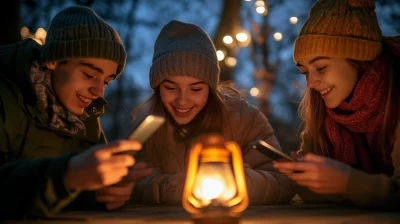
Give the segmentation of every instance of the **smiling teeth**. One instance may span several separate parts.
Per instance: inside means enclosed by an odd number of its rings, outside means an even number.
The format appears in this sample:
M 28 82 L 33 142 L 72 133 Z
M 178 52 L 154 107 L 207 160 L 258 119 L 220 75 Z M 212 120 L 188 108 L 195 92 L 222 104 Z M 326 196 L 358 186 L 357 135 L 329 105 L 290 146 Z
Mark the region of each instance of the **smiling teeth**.
M 191 108 L 187 109 L 182 109 L 174 108 L 180 113 L 184 113 L 188 112 Z
M 91 99 L 78 95 L 78 98 L 86 103 L 90 102 L 91 100 Z
M 326 89 L 320 92 L 322 95 L 326 94 L 331 91 L 332 87 L 327 89 Z

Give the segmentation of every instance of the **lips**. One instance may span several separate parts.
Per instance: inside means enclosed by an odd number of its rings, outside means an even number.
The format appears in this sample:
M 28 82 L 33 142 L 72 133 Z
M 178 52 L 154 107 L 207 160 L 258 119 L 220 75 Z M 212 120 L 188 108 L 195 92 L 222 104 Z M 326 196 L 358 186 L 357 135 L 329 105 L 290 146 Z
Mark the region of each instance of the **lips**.
M 325 95 L 329 93 L 333 88 L 334 87 L 330 87 L 325 89 L 324 89 L 320 91 L 319 91 L 321 95 Z
M 189 113 L 194 107 L 186 108 L 181 108 L 173 107 L 175 114 L 179 115 L 180 116 L 187 116 Z
M 92 101 L 93 100 L 96 98 L 91 98 L 85 97 L 81 95 L 77 94 L 77 98 L 79 99 L 79 102 L 81 102 L 81 107 L 85 108 L 85 107 L 89 106 Z

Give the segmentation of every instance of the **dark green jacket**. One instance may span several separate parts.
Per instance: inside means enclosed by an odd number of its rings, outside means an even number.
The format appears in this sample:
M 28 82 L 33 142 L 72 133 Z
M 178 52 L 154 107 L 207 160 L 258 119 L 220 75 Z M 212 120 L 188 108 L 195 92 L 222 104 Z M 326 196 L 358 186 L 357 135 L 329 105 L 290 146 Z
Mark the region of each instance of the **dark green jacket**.
M 68 161 L 74 155 L 87 149 L 93 145 L 106 142 L 104 135 L 99 122 L 99 115 L 90 117 L 85 123 L 87 136 L 79 135 L 70 135 L 58 130 L 50 128 L 43 114 L 36 107 L 36 95 L 29 77 L 30 68 L 33 61 L 38 59 L 40 46 L 34 40 L 25 40 L 15 44 L 0 47 L 0 177 L 0 219 L 20 219 L 32 214 L 49 216 L 56 213 L 74 201 L 72 207 L 85 206 L 94 202 L 94 192 L 70 192 L 65 188 L 63 179 Z M 106 101 L 102 99 L 94 101 L 88 109 L 103 112 Z

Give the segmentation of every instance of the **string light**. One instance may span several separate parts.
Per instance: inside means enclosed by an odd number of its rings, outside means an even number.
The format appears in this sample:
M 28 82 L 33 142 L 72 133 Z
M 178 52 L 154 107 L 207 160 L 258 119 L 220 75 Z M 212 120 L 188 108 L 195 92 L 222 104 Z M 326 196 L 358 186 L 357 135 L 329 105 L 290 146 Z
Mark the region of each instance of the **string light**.
M 236 39 L 240 42 L 246 42 L 248 39 L 248 35 L 246 33 L 242 32 L 241 32 L 236 35 Z
M 292 17 L 288 20 L 290 20 L 290 23 L 295 24 L 298 22 L 298 18 L 296 17 Z
M 246 30 L 241 30 L 236 34 L 236 38 L 238 42 L 238 45 L 241 47 L 245 47 L 249 45 L 251 41 L 251 37 L 249 32 Z
M 222 61 L 225 57 L 225 53 L 222 51 L 220 50 L 219 49 L 216 53 L 218 61 Z
M 283 37 L 282 33 L 278 32 L 276 32 L 276 34 L 275 32 L 273 36 L 276 41 L 281 41 Z
M 223 42 L 228 45 L 229 45 L 233 43 L 233 39 L 230 35 L 226 35 L 225 37 L 224 35 Z
M 254 97 L 257 97 L 258 96 L 260 92 L 258 88 L 254 87 L 250 89 L 250 95 Z
M 237 62 L 236 58 L 232 57 L 226 57 L 225 60 L 225 62 L 228 67 L 232 67 L 236 66 Z
M 265 2 L 262 0 L 259 0 L 255 1 L 255 6 L 256 8 L 261 7 L 265 7 Z
M 268 11 L 266 7 L 262 6 L 263 7 L 256 7 L 256 11 L 258 14 L 265 15 L 269 12 Z

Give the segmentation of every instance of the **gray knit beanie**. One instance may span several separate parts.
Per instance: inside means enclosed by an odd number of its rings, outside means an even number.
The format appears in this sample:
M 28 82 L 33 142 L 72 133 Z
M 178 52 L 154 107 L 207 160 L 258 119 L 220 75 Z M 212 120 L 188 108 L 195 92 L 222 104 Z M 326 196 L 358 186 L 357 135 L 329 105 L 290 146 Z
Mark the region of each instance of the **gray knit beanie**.
M 208 84 L 212 89 L 216 89 L 219 79 L 219 67 L 215 48 L 212 41 L 205 31 L 199 27 L 193 24 L 184 23 L 176 20 L 172 20 L 162 28 L 156 40 L 154 48 L 154 53 L 152 63 L 150 70 L 150 86 L 154 89 L 165 79 L 172 76 L 190 76 L 201 80 Z
M 56 15 L 51 22 L 47 34 L 46 41 L 41 50 L 41 63 L 71 59 L 74 58 L 94 58 L 107 59 L 118 63 L 117 74 L 119 74 L 123 71 L 126 61 L 126 52 L 122 42 L 117 32 L 101 18 L 97 15 L 95 11 L 90 8 L 83 6 L 72 6 L 63 10 Z

